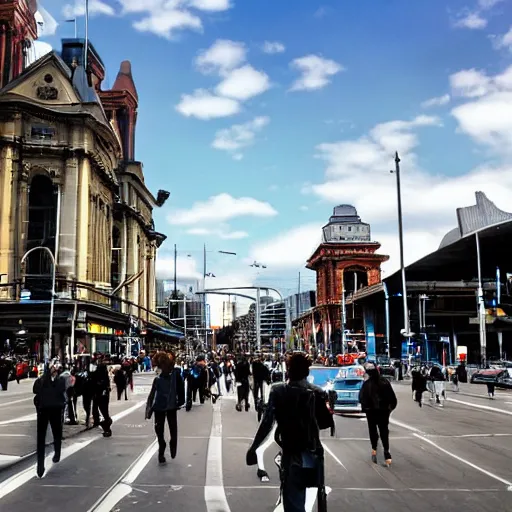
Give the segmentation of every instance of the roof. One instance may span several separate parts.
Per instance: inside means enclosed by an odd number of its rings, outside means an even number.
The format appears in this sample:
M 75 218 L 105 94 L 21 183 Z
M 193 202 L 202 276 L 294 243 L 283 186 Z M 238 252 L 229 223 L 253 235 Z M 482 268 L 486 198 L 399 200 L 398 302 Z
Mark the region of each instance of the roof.
M 476 205 L 457 209 L 457 217 L 460 225 L 446 234 L 438 250 L 427 255 L 406 267 L 406 275 L 408 281 L 431 279 L 442 281 L 470 280 L 477 279 L 478 273 L 476 245 L 476 235 L 478 235 L 481 257 L 481 268 L 483 278 L 493 278 L 496 273 L 496 266 L 505 269 L 509 267 L 512 254 L 512 247 L 510 243 L 512 236 L 512 214 L 500 210 L 481 192 L 476 192 Z M 393 289 L 401 283 L 400 270 L 383 280 Z

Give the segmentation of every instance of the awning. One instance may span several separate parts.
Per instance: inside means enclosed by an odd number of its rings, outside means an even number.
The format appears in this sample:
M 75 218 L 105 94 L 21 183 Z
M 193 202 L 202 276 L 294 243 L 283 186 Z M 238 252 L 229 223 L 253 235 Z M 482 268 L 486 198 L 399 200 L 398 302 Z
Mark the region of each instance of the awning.
M 147 327 L 147 331 L 149 332 L 155 336 L 160 336 L 169 337 L 180 340 L 185 338 L 184 333 L 180 331 L 166 328 L 162 327 L 155 328 L 149 327 Z

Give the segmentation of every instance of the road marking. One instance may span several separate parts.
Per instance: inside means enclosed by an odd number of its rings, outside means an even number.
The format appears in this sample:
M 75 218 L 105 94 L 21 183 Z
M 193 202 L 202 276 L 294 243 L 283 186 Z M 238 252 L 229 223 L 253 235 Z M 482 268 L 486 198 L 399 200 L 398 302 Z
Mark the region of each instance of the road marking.
M 390 418 L 389 422 L 392 424 L 400 427 L 413 432 L 417 434 L 425 435 L 422 431 L 416 428 L 404 423 L 394 419 L 395 418 Z
M 511 415 L 512 417 L 512 411 L 505 410 L 483 405 L 480 405 L 472 403 L 449 398 L 448 401 L 456 403 L 474 408 L 479 408 L 479 409 L 491 411 L 507 415 Z
M 158 449 L 158 443 L 155 439 L 146 449 L 131 465 L 123 474 L 97 501 L 87 512 L 109 512 L 123 499 L 131 493 L 133 489 L 131 485 L 138 477 L 154 456 Z
M 7 425 L 16 423 L 20 423 L 24 422 L 33 421 L 37 419 L 37 415 L 38 414 L 34 413 L 33 414 L 27 415 L 21 417 L 8 420 L 0 421 L 0 425 Z
M 322 443 L 324 449 L 335 461 L 336 462 L 348 472 L 348 470 L 346 467 L 342 462 L 334 453 L 325 443 Z
M 436 448 L 440 451 L 463 463 L 484 474 L 487 476 L 504 484 L 507 485 L 507 490 L 512 491 L 512 482 L 509 481 L 467 460 L 459 456 L 454 453 L 447 450 L 438 445 L 434 442 L 426 437 L 418 434 L 413 434 L 418 438 L 423 440 Z
M 4 498 L 7 495 L 16 490 L 23 485 L 34 478 L 34 472 L 36 468 L 36 464 L 35 464 L 0 483 L 0 499 Z M 63 448 L 61 454 L 61 461 L 66 459 L 87 446 L 98 438 L 93 438 L 88 440 L 77 442 L 69 446 Z M 53 457 L 53 451 L 45 459 L 45 466 L 48 472 L 53 465 L 52 459 Z
M 218 402 L 212 406 L 213 410 L 212 426 L 208 445 L 205 488 L 204 491 L 204 496 L 206 504 L 206 508 L 208 512 L 231 512 L 227 499 L 223 483 L 222 448 L 222 423 L 220 403 Z
M 0 482 L 0 499 L 16 490 L 34 478 L 37 464 L 33 464 L 26 469 L 17 473 L 11 477 L 4 481 Z M 67 458 L 86 447 L 93 442 L 99 439 L 100 435 L 98 435 L 84 441 L 78 441 L 69 446 L 63 447 L 61 455 L 61 461 Z M 143 405 L 146 401 L 141 401 L 140 403 L 136 404 L 125 411 L 119 413 L 112 417 L 113 422 L 116 422 L 137 409 Z M 46 475 L 53 465 L 52 459 L 54 452 L 51 452 L 45 459 Z
M 19 399 L 14 401 L 8 402 L 4 402 L 0 403 L 0 407 L 3 407 L 27 401 L 32 400 L 32 397 L 27 397 L 29 398 Z

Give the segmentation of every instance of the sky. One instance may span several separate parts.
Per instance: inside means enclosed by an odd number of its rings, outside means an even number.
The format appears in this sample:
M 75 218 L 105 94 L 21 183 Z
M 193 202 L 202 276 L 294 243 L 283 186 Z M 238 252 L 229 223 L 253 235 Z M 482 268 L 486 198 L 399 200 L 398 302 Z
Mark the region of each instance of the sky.
M 390 173 L 397 150 L 401 158 L 405 259 L 408 264 L 437 249 L 444 234 L 456 225 L 456 208 L 475 204 L 474 192 L 481 190 L 502 210 L 511 211 L 512 175 L 512 0 L 503 0 L 181 0 L 90 0 L 89 36 L 108 69 L 104 89 L 113 84 L 121 61 L 130 59 L 139 96 L 136 156 L 144 165 L 146 184 L 155 193 L 162 188 L 172 193 L 164 207 L 153 212 L 157 229 L 169 236 L 159 252 L 157 266 L 160 277 L 172 278 L 174 243 L 178 251 L 178 281 L 183 284 L 201 281 L 203 273 L 203 245 L 207 248 L 207 270 L 217 277 L 207 279 L 206 287 L 265 285 L 276 287 L 286 296 L 300 289 L 314 289 L 315 277 L 304 265 L 320 240 L 321 230 L 337 204 L 354 204 L 363 221 L 371 224 L 372 238 L 382 244 L 380 252 L 391 256 L 383 267 L 385 276 L 399 268 L 395 174 Z M 60 39 L 74 36 L 74 25 L 64 21 L 76 17 L 79 37 L 84 35 L 84 1 L 41 0 L 43 49 L 60 49 Z M 218 323 L 218 297 L 213 302 L 212 323 Z M 237 252 L 235 257 L 217 251 Z M 267 267 L 250 267 L 254 261 Z

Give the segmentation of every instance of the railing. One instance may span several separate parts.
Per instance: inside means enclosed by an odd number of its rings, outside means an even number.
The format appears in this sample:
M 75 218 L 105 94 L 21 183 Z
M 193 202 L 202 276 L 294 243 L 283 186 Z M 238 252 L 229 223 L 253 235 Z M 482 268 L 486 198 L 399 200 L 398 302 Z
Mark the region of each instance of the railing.
M 169 323 L 164 315 L 152 311 L 131 301 L 116 296 L 112 296 L 108 290 L 103 290 L 96 288 L 93 284 L 69 279 L 56 278 L 56 299 L 60 301 L 70 301 L 74 302 L 95 304 L 106 307 L 120 313 L 131 315 L 151 324 L 164 328 L 174 327 L 180 329 L 180 327 Z M 15 282 L 0 284 L 0 302 L 19 302 L 21 298 L 21 294 L 24 284 L 21 280 Z

